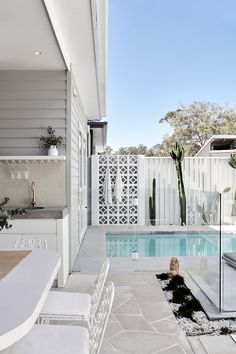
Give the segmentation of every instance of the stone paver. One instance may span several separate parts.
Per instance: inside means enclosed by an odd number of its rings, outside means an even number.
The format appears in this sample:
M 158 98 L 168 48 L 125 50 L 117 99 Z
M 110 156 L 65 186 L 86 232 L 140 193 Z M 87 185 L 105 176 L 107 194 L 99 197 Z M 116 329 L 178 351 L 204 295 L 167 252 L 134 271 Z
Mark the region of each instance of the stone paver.
M 180 331 L 180 327 L 179 327 L 178 323 L 174 322 L 175 321 L 165 320 L 165 319 L 157 322 L 153 322 L 152 325 L 159 333 L 166 333 L 175 335 L 176 334 Z
M 235 343 L 230 336 L 210 336 L 204 335 L 206 336 L 200 336 L 198 337 L 204 348 L 208 354 L 235 354 L 236 352 L 236 347 Z
M 137 354 L 150 354 L 156 351 L 164 349 L 177 343 L 173 337 L 173 336 L 164 335 L 160 335 L 155 333 L 149 333 L 129 331 L 126 331 L 110 339 L 110 341 L 115 348 L 122 351 Z
M 117 318 L 124 330 L 129 330 L 147 332 L 155 332 L 154 328 L 150 326 L 146 320 L 140 315 L 133 315 L 117 314 L 116 316 Z
M 116 318 L 120 326 L 123 330 L 113 336 L 106 337 L 102 347 L 101 354 L 107 354 L 106 346 L 109 342 L 112 353 L 116 353 L 114 349 L 123 354 L 127 353 L 140 354 L 152 354 L 165 351 L 166 354 L 172 354 L 176 349 L 176 354 L 183 353 L 192 353 L 192 351 L 171 310 L 155 277 L 154 273 L 150 274 L 146 273 L 126 273 L 123 278 L 123 272 L 111 272 L 108 279 L 113 281 L 115 286 L 115 296 L 116 300 L 112 310 L 112 316 L 113 324 L 109 320 L 107 328 L 108 333 L 115 333 L 118 327 L 114 325 L 114 318 Z M 128 297 L 127 301 L 123 300 Z

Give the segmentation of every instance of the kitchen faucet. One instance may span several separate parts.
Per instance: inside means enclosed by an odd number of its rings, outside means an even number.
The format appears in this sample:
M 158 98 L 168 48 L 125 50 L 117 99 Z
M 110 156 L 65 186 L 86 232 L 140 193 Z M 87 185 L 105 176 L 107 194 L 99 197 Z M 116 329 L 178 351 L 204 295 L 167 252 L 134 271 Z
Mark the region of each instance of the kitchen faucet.
M 34 181 L 32 181 L 31 186 L 32 195 L 32 199 L 31 203 L 34 208 L 36 204 L 36 186 Z

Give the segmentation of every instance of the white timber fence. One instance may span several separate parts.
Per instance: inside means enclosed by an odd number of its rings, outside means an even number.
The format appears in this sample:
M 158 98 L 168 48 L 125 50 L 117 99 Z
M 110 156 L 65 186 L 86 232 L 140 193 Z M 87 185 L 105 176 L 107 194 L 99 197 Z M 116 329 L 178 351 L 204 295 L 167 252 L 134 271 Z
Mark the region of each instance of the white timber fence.
M 94 155 L 92 158 L 92 225 L 125 225 L 130 224 L 147 225 L 150 223 L 149 210 L 149 197 L 152 196 L 152 186 L 153 178 L 156 178 L 156 225 L 180 225 L 179 201 L 176 170 L 173 159 L 166 157 L 154 157 L 115 155 Z M 197 204 L 201 205 L 210 210 L 218 194 L 222 192 L 226 187 L 231 187 L 230 192 L 223 194 L 223 204 L 224 220 L 230 220 L 233 201 L 233 196 L 236 189 L 236 171 L 228 165 L 228 157 L 186 157 L 182 163 L 184 186 L 185 186 L 187 206 L 187 225 L 198 225 L 202 224 L 202 220 L 201 216 L 197 210 Z M 112 203 L 108 203 L 104 200 L 103 191 L 105 178 L 108 168 L 111 176 L 111 193 L 114 193 L 115 182 L 118 166 L 123 184 L 123 194 L 121 202 L 117 202 L 112 195 Z
M 188 225 L 197 225 L 202 224 L 202 220 L 201 216 L 197 210 L 197 204 L 204 206 L 209 211 L 217 197 L 218 193 L 222 193 L 226 187 L 231 187 L 230 192 L 223 194 L 223 217 L 224 221 L 230 220 L 234 193 L 236 188 L 236 171 L 228 165 L 229 158 L 225 157 L 185 157 L 182 163 L 183 177 L 186 195 L 186 202 L 187 208 L 186 212 Z M 156 158 L 145 158 L 146 192 L 146 224 L 149 224 L 149 198 L 152 194 L 152 183 L 154 177 L 156 180 L 156 223 L 161 225 L 180 224 L 178 191 L 176 169 L 173 159 L 168 157 Z

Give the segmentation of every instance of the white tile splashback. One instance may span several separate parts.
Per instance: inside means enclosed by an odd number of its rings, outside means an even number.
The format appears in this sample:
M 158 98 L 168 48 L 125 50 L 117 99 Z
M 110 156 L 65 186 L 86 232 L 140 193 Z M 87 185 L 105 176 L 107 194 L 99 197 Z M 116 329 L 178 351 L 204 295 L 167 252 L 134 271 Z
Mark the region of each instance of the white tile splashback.
M 29 205 L 31 201 L 31 184 L 33 180 L 36 185 L 36 202 L 38 206 L 61 206 L 66 205 L 65 184 L 65 163 L 61 163 L 56 165 L 35 165 L 31 164 L 24 167 L 20 166 L 12 167 L 8 165 L 0 165 L 0 200 L 5 196 L 10 197 L 9 205 Z

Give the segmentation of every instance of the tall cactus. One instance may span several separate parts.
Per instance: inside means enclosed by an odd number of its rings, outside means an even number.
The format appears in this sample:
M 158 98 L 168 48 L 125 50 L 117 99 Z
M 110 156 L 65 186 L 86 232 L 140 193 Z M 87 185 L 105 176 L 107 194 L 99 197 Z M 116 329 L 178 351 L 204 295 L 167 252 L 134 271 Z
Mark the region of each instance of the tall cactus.
M 151 225 L 155 226 L 156 216 L 156 180 L 157 179 L 153 178 L 152 187 L 152 196 L 149 197 L 149 209 L 150 221 Z
M 175 147 L 171 150 L 170 155 L 175 162 L 176 171 L 177 175 L 178 183 L 179 200 L 180 206 L 180 214 L 181 226 L 186 225 L 186 199 L 182 170 L 182 162 L 184 158 L 184 148 L 176 142 Z

